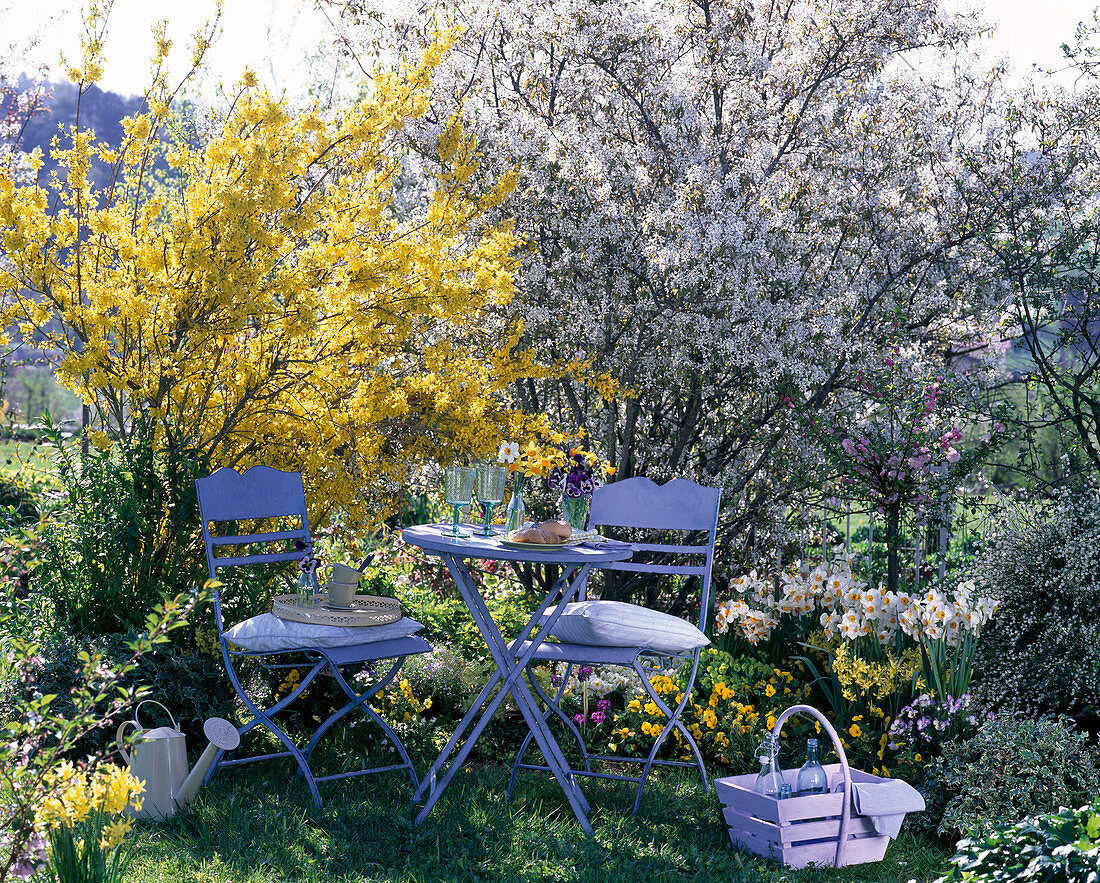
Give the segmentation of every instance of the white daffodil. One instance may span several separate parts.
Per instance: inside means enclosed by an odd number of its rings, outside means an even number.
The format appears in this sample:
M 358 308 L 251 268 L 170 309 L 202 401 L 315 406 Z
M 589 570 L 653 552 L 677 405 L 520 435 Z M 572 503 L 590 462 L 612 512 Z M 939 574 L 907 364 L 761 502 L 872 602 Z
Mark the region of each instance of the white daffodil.
M 503 463 L 514 463 L 519 456 L 520 450 L 519 444 L 511 441 L 504 441 L 501 445 L 498 455 L 498 462 Z

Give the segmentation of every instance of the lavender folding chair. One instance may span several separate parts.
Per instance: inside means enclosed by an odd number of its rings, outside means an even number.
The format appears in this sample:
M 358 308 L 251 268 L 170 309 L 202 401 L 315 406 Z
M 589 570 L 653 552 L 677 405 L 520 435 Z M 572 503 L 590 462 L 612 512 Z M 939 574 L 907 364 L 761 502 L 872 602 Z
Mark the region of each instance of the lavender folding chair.
M 431 650 L 426 640 L 414 635 L 371 641 L 372 628 L 363 629 L 364 642 L 343 646 L 297 646 L 287 649 L 245 650 L 227 640 L 221 591 L 214 589 L 214 610 L 224 664 L 233 687 L 253 717 L 237 730 L 242 736 L 258 725 L 267 729 L 286 747 L 285 751 L 227 760 L 219 750 L 205 780 L 209 781 L 217 768 L 282 757 L 294 758 L 317 806 L 322 807 L 317 782 L 405 769 L 415 790 L 419 781 L 405 748 L 395 732 L 369 705 L 369 700 L 392 681 L 407 656 Z M 301 474 L 284 472 L 265 466 L 254 466 L 242 474 L 225 467 L 196 482 L 208 568 L 211 579 L 218 579 L 219 569 L 297 562 L 304 554 L 294 543 L 308 545 L 311 539 Z M 400 757 L 401 763 L 323 776 L 314 776 L 309 760 L 321 737 L 340 719 L 357 709 L 379 726 Z M 347 696 L 349 701 L 318 725 L 305 748 L 299 748 L 272 718 L 289 706 L 322 674 L 329 674 Z M 242 683 L 239 666 L 250 659 L 269 671 L 307 670 L 291 692 L 265 709 Z M 357 690 L 349 682 L 342 669 L 366 670 L 370 663 L 393 660 L 365 689 Z M 258 533 L 240 533 L 241 521 L 258 527 Z
M 594 640 L 573 642 L 569 634 L 563 637 L 560 625 L 552 633 L 559 637 L 559 643 L 546 642 L 535 653 L 527 669 L 528 682 L 546 705 L 544 717 L 557 716 L 573 736 L 581 752 L 582 768 L 571 769 L 569 774 L 634 782 L 637 786 L 633 812 L 638 813 L 645 783 L 653 766 L 697 767 L 706 788 L 707 776 L 699 748 L 679 717 L 689 702 L 706 636 L 699 635 L 695 648 L 671 650 L 668 647 L 679 640 L 663 633 L 664 626 L 660 617 L 646 617 L 645 609 L 637 605 L 605 606 L 602 609 L 615 614 L 626 613 L 644 632 L 647 620 L 653 620 L 653 632 L 628 647 L 608 628 Z M 642 476 L 604 485 L 593 494 L 589 524 L 665 532 L 706 533 L 706 543 L 632 543 L 635 553 L 645 553 L 656 561 L 633 560 L 604 565 L 604 569 L 699 579 L 699 630 L 705 629 L 721 491 L 679 478 L 661 486 Z M 581 732 L 559 705 L 575 665 L 619 665 L 633 668 L 649 698 L 667 720 L 645 758 L 589 754 Z M 672 709 L 650 684 L 650 675 L 663 668 L 690 663 L 690 673 L 681 699 Z M 566 664 L 566 671 L 553 699 L 542 689 L 531 668 L 537 661 Z M 675 728 L 694 755 L 694 761 L 657 759 L 662 744 Z M 507 793 L 510 795 L 516 782 L 518 770 L 547 770 L 546 764 L 524 763 L 524 756 L 532 741 L 531 734 L 522 743 L 511 772 Z M 634 763 L 643 765 L 637 776 L 592 770 L 592 762 Z M 601 606 L 618 602 L 588 602 L 588 610 L 601 617 Z M 696 563 L 681 563 L 686 558 Z

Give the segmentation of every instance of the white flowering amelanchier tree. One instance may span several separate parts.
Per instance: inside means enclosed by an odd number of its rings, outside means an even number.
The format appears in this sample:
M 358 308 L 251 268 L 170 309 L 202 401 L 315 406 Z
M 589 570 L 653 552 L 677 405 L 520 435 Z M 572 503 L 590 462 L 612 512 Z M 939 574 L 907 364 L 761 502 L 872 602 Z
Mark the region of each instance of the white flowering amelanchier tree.
M 464 30 L 437 83 L 435 119 L 442 125 L 459 103 L 480 138 L 488 169 L 518 168 L 521 182 L 507 206 L 527 244 L 520 287 L 528 338 L 555 356 L 591 357 L 594 371 L 606 371 L 629 392 L 608 401 L 572 379 L 516 387 L 521 403 L 587 429 L 602 442 L 620 475 L 683 476 L 723 485 L 737 516 L 722 519 L 727 530 L 778 498 L 790 470 L 772 468 L 791 435 L 781 402 L 788 394 L 821 406 L 889 337 L 928 350 L 980 327 L 996 283 L 971 241 L 984 222 L 957 151 L 963 141 L 980 143 L 996 113 L 997 72 L 978 77 L 960 62 L 956 75 L 932 87 L 899 61 L 913 50 L 951 60 L 975 33 L 975 22 L 942 14 L 935 0 L 614 0 L 429 2 L 395 14 L 345 4 L 346 39 L 351 47 L 388 43 L 393 52 L 411 51 L 441 23 L 452 22 Z
M 26 77 L 22 68 L 31 51 L 37 43 L 41 29 L 46 25 L 42 22 L 38 30 L 19 35 L 13 40 L 9 34 L 0 37 L 0 169 L 24 181 L 32 177 L 33 166 L 25 150 L 21 149 L 21 140 L 28 121 L 35 115 L 43 111 L 49 94 L 41 75 L 34 79 Z M 13 0 L 1 0 L 0 5 L 0 19 L 9 21 L 14 17 Z
M 983 180 L 993 219 L 984 238 L 1013 293 L 1000 335 L 1006 340 L 1016 340 L 1029 357 L 1024 379 L 1028 409 L 1018 417 L 1025 430 L 1055 433 L 1061 457 L 1052 456 L 1049 466 L 1038 461 L 1046 445 L 1031 441 L 1030 480 L 1050 469 L 1056 482 L 1064 480 L 1066 472 L 1100 476 L 1100 221 L 1100 66 L 1100 7 L 1089 22 L 1079 26 L 1074 45 L 1064 47 L 1069 67 L 1077 71 L 1073 89 L 1054 92 L 1041 83 L 1020 91 L 1006 120 L 1002 136 L 993 145 L 998 161 L 989 163 L 987 150 L 969 164 Z M 988 167 L 1004 171 L 990 176 Z

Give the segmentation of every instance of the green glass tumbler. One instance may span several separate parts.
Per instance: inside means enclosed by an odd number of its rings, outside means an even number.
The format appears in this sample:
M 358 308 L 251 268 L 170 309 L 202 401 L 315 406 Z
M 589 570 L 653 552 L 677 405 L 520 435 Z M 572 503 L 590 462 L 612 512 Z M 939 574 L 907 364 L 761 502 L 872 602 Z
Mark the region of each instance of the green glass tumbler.
M 482 536 L 491 536 L 491 517 L 492 509 L 503 501 L 507 479 L 507 471 L 505 467 L 497 466 L 479 466 L 476 471 L 475 494 L 477 500 L 484 507 L 485 529 L 481 532 Z
M 585 532 L 586 528 L 591 500 L 591 495 L 584 495 L 580 497 L 573 497 L 563 494 L 562 501 L 562 509 L 564 520 L 568 522 L 575 533 Z
M 475 482 L 475 471 L 472 467 L 452 466 L 444 469 L 444 496 L 445 502 L 453 507 L 453 525 L 451 531 L 444 531 L 443 535 L 458 539 L 469 537 L 467 532 L 460 530 L 459 523 L 462 506 L 470 504 Z

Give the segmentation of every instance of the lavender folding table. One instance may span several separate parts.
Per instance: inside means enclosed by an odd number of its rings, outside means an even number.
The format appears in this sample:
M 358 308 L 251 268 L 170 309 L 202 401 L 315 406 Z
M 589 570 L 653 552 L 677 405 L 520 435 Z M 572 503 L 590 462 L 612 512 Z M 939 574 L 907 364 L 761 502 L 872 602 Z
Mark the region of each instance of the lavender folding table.
M 511 694 L 585 833 L 594 835 L 587 817 L 589 806 L 561 750 L 524 679 L 523 671 L 569 602 L 581 599 L 591 567 L 628 559 L 632 553 L 631 545 L 623 543 L 578 544 L 540 549 L 516 549 L 502 546 L 499 531 L 489 538 L 474 534 L 478 527 L 465 527 L 472 535 L 464 540 L 446 536 L 451 526 L 434 524 L 407 528 L 401 533 L 404 541 L 442 558 L 491 654 L 497 669 L 478 695 L 416 791 L 414 801 L 425 801 L 416 819 L 417 825 L 424 821 L 464 762 L 503 699 Z M 514 641 L 506 641 L 490 614 L 466 563 L 470 560 L 497 560 L 552 563 L 562 566 L 562 573 Z

